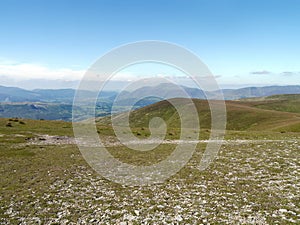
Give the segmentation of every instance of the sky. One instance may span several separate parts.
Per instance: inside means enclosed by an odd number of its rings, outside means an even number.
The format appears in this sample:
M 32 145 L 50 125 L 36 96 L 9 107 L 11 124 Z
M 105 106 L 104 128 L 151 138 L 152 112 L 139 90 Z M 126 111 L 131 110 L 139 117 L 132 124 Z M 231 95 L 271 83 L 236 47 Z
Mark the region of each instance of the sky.
M 296 0 L 254 0 L 250 1 L 232 0 L 156 0 L 146 1 L 128 0 L 124 1 L 108 0 L 88 0 L 84 1 L 72 0 L 28 0 L 24 1 L 14 0 L 0 0 L 0 85 L 11 84 L 17 84 L 25 80 L 38 79 L 71 81 L 80 80 L 88 68 L 100 57 L 118 46 L 133 42 L 147 40 L 159 40 L 174 43 L 188 49 L 197 55 L 209 68 L 216 77 L 217 81 L 221 87 L 232 87 L 278 85 L 300 84 L 300 1 Z M 137 70 L 127 69 L 125 73 L 118 76 L 120 80 L 130 80 L 134 77 Z M 172 76 L 171 71 L 161 71 L 161 73 Z M 138 73 L 143 73 L 142 67 Z

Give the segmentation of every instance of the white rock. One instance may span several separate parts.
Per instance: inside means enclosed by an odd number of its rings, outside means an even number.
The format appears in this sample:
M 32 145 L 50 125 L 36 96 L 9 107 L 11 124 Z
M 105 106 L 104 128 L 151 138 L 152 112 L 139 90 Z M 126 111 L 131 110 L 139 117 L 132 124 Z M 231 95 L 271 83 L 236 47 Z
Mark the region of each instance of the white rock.
M 285 209 L 279 209 L 279 212 L 282 213 L 286 213 L 288 211 Z
M 134 216 L 130 214 L 125 214 L 123 218 L 125 219 L 123 220 L 127 220 L 131 221 L 135 219 L 135 216 Z
M 175 218 L 175 220 L 179 221 L 179 222 L 183 220 L 183 219 L 180 215 L 176 215 Z

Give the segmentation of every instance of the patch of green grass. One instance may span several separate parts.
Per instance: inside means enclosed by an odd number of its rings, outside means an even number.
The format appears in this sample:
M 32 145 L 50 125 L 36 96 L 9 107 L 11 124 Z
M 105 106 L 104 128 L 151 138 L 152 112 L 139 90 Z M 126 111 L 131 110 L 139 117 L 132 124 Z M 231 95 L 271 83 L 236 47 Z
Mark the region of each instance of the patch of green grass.
M 271 110 L 287 112 L 300 113 L 300 95 L 298 94 L 289 94 L 285 95 L 275 95 L 267 97 L 254 99 L 251 102 L 251 99 L 246 100 L 248 105 L 249 103 L 250 105 L 258 108 Z
M 292 124 L 284 125 L 278 128 L 274 129 L 274 131 L 278 131 L 282 133 L 285 132 L 292 132 L 299 133 L 300 131 L 300 123 L 296 123 Z
M 12 119 L 0 118 L 0 134 L 12 135 L 13 134 L 20 134 L 24 135 L 36 133 L 40 134 L 59 135 L 64 136 L 64 135 L 68 136 L 72 136 L 73 132 L 72 127 L 70 122 L 60 121 L 37 120 L 32 120 L 26 119 L 15 121 L 9 121 Z M 8 122 L 12 124 L 12 127 L 7 127 L 6 125 Z M 22 123 L 19 122 L 22 121 Z

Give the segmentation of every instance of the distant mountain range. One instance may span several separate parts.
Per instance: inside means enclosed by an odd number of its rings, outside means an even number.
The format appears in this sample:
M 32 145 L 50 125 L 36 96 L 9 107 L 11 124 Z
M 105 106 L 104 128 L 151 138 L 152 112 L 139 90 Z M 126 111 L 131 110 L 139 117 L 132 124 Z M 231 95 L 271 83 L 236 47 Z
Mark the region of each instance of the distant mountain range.
M 274 95 L 289 94 L 300 94 L 300 85 L 291 85 L 289 86 L 277 86 L 255 87 L 249 87 L 237 89 L 222 89 L 223 95 L 225 100 L 235 100 L 245 98 L 261 97 Z M 126 98 L 136 98 L 146 93 L 146 94 L 150 96 L 156 93 L 160 93 L 165 99 L 177 97 L 183 97 L 177 90 L 179 88 L 174 87 L 174 85 L 168 84 L 161 84 L 153 87 L 148 86 L 140 88 L 126 95 L 125 94 Z M 204 93 L 201 89 L 185 87 L 183 85 L 182 87 L 186 92 L 189 95 L 193 98 L 204 99 L 219 99 L 219 95 L 220 91 L 208 91 Z
M 15 87 L 10 87 L 0 86 L 0 102 L 33 102 L 56 103 L 72 103 L 76 90 L 74 89 L 43 89 L 27 90 Z M 117 94 L 117 92 L 109 91 L 108 91 L 100 93 L 102 97 L 109 97 L 113 96 Z M 93 93 L 89 91 L 84 91 L 85 96 L 88 97 L 93 95 Z
M 68 120 L 72 120 L 72 105 L 76 89 L 44 89 L 26 90 L 21 88 L 0 86 L 0 117 L 19 117 L 35 119 Z M 113 91 L 103 91 L 98 99 L 96 106 L 96 116 L 103 116 L 127 110 L 134 104 L 134 108 L 139 108 L 161 101 L 162 99 L 175 98 L 179 98 L 183 97 L 176 86 L 169 84 L 160 84 L 155 86 L 145 86 L 137 89 L 130 92 L 126 91 L 120 93 Z M 291 94 L 300 94 L 300 85 L 292 85 L 288 86 L 277 86 L 255 87 L 251 87 L 236 89 L 222 89 L 225 100 L 232 100 L 262 97 L 274 95 Z M 214 91 L 204 92 L 200 89 L 181 86 L 182 88 L 191 98 L 202 99 L 218 99 L 219 91 Z M 90 91 L 84 91 L 84 96 L 88 99 L 95 94 Z M 76 109 L 80 111 L 82 116 L 77 120 L 85 118 L 85 109 Z M 149 97 L 140 100 L 140 96 L 147 96 Z M 119 94 L 118 101 L 114 101 Z M 159 94 L 160 97 L 155 97 Z
M 15 87 L 10 87 L 0 86 L 0 102 L 46 102 L 67 103 L 71 103 L 75 94 L 76 89 L 43 89 L 27 90 Z M 225 100 L 234 100 L 244 98 L 261 97 L 282 94 L 300 94 L 300 85 L 290 85 L 288 86 L 277 86 L 255 87 L 249 87 L 237 89 L 224 89 L 222 90 Z M 137 89 L 131 92 L 121 92 L 123 101 L 125 99 L 136 99 L 143 95 L 152 96 L 158 93 L 164 98 L 183 97 L 178 91 L 178 88 L 174 88 L 174 85 L 168 84 L 160 84 L 156 86 L 145 86 Z M 218 99 L 218 91 L 212 91 L 206 92 L 207 97 L 203 91 L 199 89 L 182 86 L 182 87 L 190 97 L 194 98 L 205 99 L 205 98 L 214 99 Z M 114 99 L 114 97 L 119 93 L 115 91 L 105 91 L 101 93 L 101 97 Z M 93 94 L 89 91 L 85 91 L 86 97 Z

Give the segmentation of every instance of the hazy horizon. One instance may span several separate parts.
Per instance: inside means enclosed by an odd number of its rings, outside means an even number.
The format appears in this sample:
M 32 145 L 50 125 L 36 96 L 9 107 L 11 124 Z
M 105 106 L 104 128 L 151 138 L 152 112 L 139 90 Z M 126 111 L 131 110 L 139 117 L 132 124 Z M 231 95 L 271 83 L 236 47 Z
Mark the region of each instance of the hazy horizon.
M 18 81 L 8 80 L 0 81 L 0 86 L 11 87 L 15 87 L 27 90 L 44 89 L 77 89 L 80 82 L 80 80 L 63 80 L 59 79 L 55 80 L 39 79 L 29 79 L 27 80 L 22 80 Z M 290 84 L 284 85 L 277 83 L 279 84 L 242 84 L 244 85 L 229 84 L 219 85 L 220 89 L 237 89 L 251 87 L 256 87 L 279 86 L 285 86 L 300 85 L 300 84 Z M 131 81 L 110 81 L 110 87 L 105 89 L 111 91 L 119 91 L 125 86 L 131 83 L 129 82 Z M 184 80 L 180 85 L 192 88 L 200 88 L 193 84 L 188 80 L 187 79 L 185 83 Z

